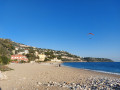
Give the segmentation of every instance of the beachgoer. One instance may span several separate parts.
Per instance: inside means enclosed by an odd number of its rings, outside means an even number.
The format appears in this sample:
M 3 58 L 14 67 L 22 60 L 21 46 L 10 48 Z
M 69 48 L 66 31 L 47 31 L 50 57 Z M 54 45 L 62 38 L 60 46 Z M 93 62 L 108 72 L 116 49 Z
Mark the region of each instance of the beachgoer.
M 61 67 L 61 64 L 59 64 L 59 67 Z

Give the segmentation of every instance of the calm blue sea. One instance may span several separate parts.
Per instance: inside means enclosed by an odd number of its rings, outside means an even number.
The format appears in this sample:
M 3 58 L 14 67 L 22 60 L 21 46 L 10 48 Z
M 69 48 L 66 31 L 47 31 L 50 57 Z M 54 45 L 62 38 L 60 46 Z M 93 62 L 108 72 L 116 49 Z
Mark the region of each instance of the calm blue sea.
M 77 68 L 86 69 L 87 69 L 96 71 L 101 72 L 111 73 L 118 74 L 120 75 L 120 62 L 66 62 L 61 65 Z

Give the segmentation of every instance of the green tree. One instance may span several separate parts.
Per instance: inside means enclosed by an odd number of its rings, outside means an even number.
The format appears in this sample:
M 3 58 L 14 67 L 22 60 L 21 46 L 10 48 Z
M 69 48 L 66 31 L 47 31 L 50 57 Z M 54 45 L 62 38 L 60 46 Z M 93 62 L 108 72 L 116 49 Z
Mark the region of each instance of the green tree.
M 4 64 L 8 64 L 10 61 L 10 59 L 5 56 L 1 56 L 1 63 Z
M 29 61 L 33 61 L 38 58 L 33 54 L 26 54 L 26 58 L 27 57 Z
M 25 61 L 23 60 L 21 60 L 20 63 L 25 63 Z
M 30 48 L 29 53 L 33 53 L 34 55 L 35 51 L 32 49 L 34 48 Z
M 0 64 L 2 64 L 2 59 L 0 55 Z
M 51 59 L 46 57 L 44 61 L 50 61 Z
M 56 57 L 59 59 L 63 59 L 62 58 L 60 55 Z

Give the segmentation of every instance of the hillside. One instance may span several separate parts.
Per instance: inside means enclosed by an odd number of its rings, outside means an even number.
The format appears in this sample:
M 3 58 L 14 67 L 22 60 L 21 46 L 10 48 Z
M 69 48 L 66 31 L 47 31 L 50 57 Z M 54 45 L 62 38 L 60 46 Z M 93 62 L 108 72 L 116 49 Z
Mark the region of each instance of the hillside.
M 40 57 L 36 56 L 36 53 L 41 54 L 43 54 L 47 56 L 45 59 L 45 61 L 50 61 L 52 59 L 57 58 L 62 60 L 63 61 L 72 61 L 87 62 L 112 62 L 112 60 L 104 58 L 97 58 L 85 57 L 83 58 L 79 56 L 71 54 L 68 52 L 64 51 L 60 51 L 49 49 L 44 49 L 30 46 L 19 43 L 17 43 L 13 41 L 12 41 L 9 39 L 2 39 L 1 37 L 0 42 L 0 56 L 5 56 L 9 58 L 10 58 L 11 55 L 16 54 L 22 54 L 27 56 L 29 60 L 30 61 L 34 61 L 34 60 L 39 58 Z
M 0 38 L 0 56 L 5 56 L 10 57 L 11 53 L 12 55 L 12 50 L 14 50 L 15 49 L 12 41 L 8 39 L 4 39 Z

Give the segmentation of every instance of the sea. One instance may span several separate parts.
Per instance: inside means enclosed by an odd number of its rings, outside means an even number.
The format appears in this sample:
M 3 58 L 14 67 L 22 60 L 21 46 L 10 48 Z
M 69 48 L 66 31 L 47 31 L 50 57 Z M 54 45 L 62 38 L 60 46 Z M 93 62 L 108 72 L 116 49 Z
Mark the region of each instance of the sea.
M 84 69 L 95 71 L 100 72 L 114 74 L 120 75 L 120 62 L 64 62 L 62 65 L 75 68 Z

